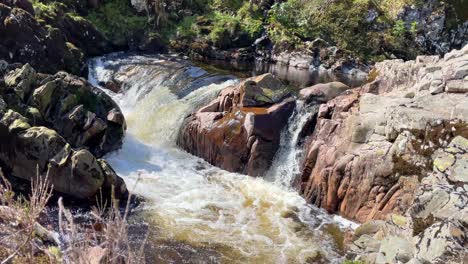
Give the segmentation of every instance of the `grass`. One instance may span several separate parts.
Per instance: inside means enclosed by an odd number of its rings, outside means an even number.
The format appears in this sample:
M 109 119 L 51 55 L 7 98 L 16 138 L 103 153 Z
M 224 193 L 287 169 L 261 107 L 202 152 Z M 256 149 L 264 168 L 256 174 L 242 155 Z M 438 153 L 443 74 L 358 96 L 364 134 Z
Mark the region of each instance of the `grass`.
M 0 256 L 2 263 L 90 263 L 93 251 L 101 254 L 102 258 L 100 263 L 145 263 L 143 248 L 146 243 L 144 241 L 138 249 L 132 248 L 128 235 L 128 225 L 127 220 L 130 210 L 130 196 L 127 202 L 125 209 L 121 212 L 118 201 L 114 198 L 109 208 L 102 198 L 97 200 L 97 205 L 92 208 L 91 215 L 91 225 L 77 224 L 74 217 L 70 211 L 64 207 L 62 198 L 58 199 L 59 215 L 58 234 L 60 234 L 59 240 L 54 233 L 41 226 L 39 219 L 44 216 L 47 205 L 50 201 L 53 191 L 53 186 L 49 185 L 47 176 L 37 178 L 31 182 L 31 191 L 28 197 L 15 194 L 11 185 L 0 171 Z

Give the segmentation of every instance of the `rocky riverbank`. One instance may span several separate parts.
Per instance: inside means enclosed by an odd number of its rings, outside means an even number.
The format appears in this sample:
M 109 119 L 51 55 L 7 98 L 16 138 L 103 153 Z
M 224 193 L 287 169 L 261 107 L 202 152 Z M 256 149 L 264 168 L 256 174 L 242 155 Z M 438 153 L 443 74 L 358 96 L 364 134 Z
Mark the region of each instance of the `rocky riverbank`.
M 55 190 L 79 199 L 93 199 L 101 190 L 109 195 L 114 184 L 116 197 L 126 196 L 127 192 L 124 182 L 101 157 L 106 153 L 118 149 L 121 145 L 125 128 L 125 120 L 118 106 L 105 94 L 81 78 L 62 72 L 52 75 L 38 73 L 28 64 L 12 70 L 16 65 L 9 65 L 2 60 L 3 69 L 9 69 L 0 80 L 0 128 L 2 140 L 0 147 L 0 167 L 7 177 L 15 177 L 30 180 L 47 175 Z
M 300 134 L 299 147 L 305 148 L 301 175 L 297 179 L 297 190 L 310 202 L 329 211 L 360 222 L 379 219 L 366 224 L 356 231 L 355 239 L 351 246 L 352 255 L 372 263 L 420 261 L 415 263 L 450 261 L 461 264 L 467 244 L 466 227 L 468 215 L 466 211 L 467 183 L 466 144 L 468 137 L 468 70 L 468 45 L 460 50 L 454 50 L 441 58 L 437 56 L 420 56 L 414 61 L 391 60 L 378 63 L 370 74 L 371 82 L 354 90 L 341 83 L 320 84 L 299 91 L 298 98 L 302 103 L 316 105 L 316 112 L 307 123 Z M 235 87 L 225 88 L 216 99 L 188 117 L 179 135 L 179 146 L 221 168 L 255 176 L 263 175 L 269 167 L 278 147 L 281 132 L 294 110 L 295 100 L 278 80 L 269 74 L 245 80 Z

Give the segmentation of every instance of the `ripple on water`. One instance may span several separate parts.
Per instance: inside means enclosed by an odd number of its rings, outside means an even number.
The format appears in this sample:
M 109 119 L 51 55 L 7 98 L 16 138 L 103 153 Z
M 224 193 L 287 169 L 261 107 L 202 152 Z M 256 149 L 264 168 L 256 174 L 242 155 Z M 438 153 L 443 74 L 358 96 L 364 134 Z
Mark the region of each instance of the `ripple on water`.
M 133 192 L 144 197 L 146 201 L 142 209 L 135 217 L 134 221 L 147 222 L 150 233 L 146 253 L 151 263 L 303 263 L 312 262 L 322 257 L 327 258 L 329 262 L 339 262 L 340 257 L 335 248 L 330 237 L 320 230 L 321 225 L 333 221 L 325 213 L 308 205 L 296 192 L 289 190 L 280 184 L 220 170 L 195 157 L 177 149 L 174 143 L 177 132 L 186 115 L 216 96 L 217 92 L 236 82 L 232 81 L 208 85 L 195 90 L 181 98 L 173 94 L 171 88 L 160 84 L 165 83 L 161 78 L 180 79 L 180 76 L 169 76 L 164 72 L 148 69 L 159 62 L 155 60 L 143 67 L 132 69 L 132 84 L 124 95 L 111 95 L 121 106 L 127 119 L 128 131 L 122 149 L 108 156 L 109 162 Z M 149 60 L 152 58 L 127 58 L 121 61 L 125 67 L 120 67 L 118 57 L 96 60 L 90 70 L 91 79 L 96 83 L 112 76 L 122 74 L 118 72 L 109 73 L 109 68 L 118 69 L 129 69 L 129 64 L 139 59 Z M 148 90 L 142 97 L 141 89 Z M 148 84 L 156 85 L 149 89 Z M 135 101 L 133 97 L 141 98 Z

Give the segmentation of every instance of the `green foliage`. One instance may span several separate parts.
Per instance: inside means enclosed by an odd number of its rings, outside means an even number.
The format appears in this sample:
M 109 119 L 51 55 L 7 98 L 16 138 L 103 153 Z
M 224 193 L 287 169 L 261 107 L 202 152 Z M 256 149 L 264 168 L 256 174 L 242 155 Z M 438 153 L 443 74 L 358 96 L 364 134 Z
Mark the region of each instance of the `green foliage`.
M 292 0 L 286 2 L 274 4 L 269 11 L 269 15 L 268 22 L 269 24 L 268 33 L 273 42 L 280 43 L 280 42 L 285 43 L 292 45 L 299 43 L 301 40 L 300 38 L 301 34 L 302 24 L 306 24 L 300 18 L 300 9 L 298 9 L 298 1 Z
M 245 1 L 241 0 L 228 0 L 230 1 L 222 0 L 213 0 L 213 4 L 214 9 L 221 11 L 234 13 L 242 7 Z
M 196 23 L 198 17 L 194 16 L 188 16 L 184 18 L 183 18 L 181 22 L 178 24 L 176 29 L 178 38 L 179 37 L 186 38 L 193 38 L 199 35 L 199 28 Z
M 415 33 L 416 35 L 418 27 L 418 23 L 417 21 L 413 21 L 411 24 L 410 29 L 410 33 L 414 35 Z
M 66 5 L 60 2 L 53 2 L 45 4 L 42 2 L 37 1 L 33 1 L 33 6 L 36 14 L 36 18 L 40 20 L 52 20 L 56 18 L 58 13 L 63 11 L 67 9 Z
M 407 30 L 406 29 L 405 22 L 401 20 L 397 20 L 395 23 L 394 28 L 393 26 L 393 31 L 392 31 L 394 36 L 399 37 L 403 37 L 405 34 Z
M 134 33 L 143 31 L 147 29 L 147 18 L 142 16 L 136 15 L 128 0 L 107 0 L 97 9 L 90 12 L 87 18 L 101 31 L 111 40 L 117 45 L 125 45 L 128 39 L 132 37 Z

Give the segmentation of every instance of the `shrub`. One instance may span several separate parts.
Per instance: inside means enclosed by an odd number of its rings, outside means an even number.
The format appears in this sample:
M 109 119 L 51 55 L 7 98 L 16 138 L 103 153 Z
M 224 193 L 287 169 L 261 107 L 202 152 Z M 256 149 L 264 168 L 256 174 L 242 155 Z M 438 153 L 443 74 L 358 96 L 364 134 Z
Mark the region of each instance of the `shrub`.
M 395 23 L 394 28 L 393 26 L 393 31 L 392 31 L 394 36 L 399 37 L 403 37 L 405 34 L 407 30 L 406 29 L 405 22 L 401 20 L 397 20 Z
M 147 29 L 147 18 L 137 15 L 130 5 L 129 1 L 123 0 L 108 0 L 97 9 L 90 12 L 86 18 L 88 19 L 116 45 L 125 45 L 128 39 L 132 37 L 135 32 L 140 32 Z

